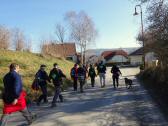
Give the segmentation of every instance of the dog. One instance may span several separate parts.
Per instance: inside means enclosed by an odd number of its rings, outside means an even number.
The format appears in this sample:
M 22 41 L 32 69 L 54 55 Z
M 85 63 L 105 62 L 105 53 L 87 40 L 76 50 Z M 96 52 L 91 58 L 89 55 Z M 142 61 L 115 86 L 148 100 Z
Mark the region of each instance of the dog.
M 133 84 L 131 79 L 125 78 L 124 77 L 125 81 L 125 84 L 127 89 L 128 89 L 132 88 L 132 84 Z

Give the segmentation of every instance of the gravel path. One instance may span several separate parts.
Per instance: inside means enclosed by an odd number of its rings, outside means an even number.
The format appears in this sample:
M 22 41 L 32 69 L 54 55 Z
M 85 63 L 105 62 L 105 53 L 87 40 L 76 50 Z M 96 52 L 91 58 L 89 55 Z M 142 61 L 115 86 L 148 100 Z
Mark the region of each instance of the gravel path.
M 107 84 L 105 88 L 100 88 L 99 79 L 96 80 L 96 88 L 91 88 L 89 84 L 86 87 L 85 93 L 74 92 L 70 90 L 70 91 L 64 93 L 65 103 L 58 103 L 58 106 L 55 108 L 50 108 L 50 104 L 44 104 L 40 107 L 34 106 L 30 109 L 37 114 L 37 120 L 31 126 L 168 126 L 168 123 L 163 116 L 159 109 L 148 94 L 148 92 L 142 87 L 140 85 L 134 76 L 134 75 L 140 71 L 136 68 L 126 68 L 121 70 L 124 76 L 120 78 L 120 85 L 118 89 L 114 90 L 112 84 L 110 70 L 106 73 L 108 74 L 107 79 Z M 8 126 L 24 126 L 26 123 L 19 113 L 16 113 L 11 116 Z M 126 76 L 133 80 L 133 89 L 126 89 L 124 83 L 123 78 Z

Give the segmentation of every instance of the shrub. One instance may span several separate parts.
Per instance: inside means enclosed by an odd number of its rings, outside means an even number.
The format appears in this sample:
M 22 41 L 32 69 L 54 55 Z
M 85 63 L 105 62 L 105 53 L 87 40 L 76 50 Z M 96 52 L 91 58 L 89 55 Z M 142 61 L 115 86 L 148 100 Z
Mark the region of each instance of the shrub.
M 166 68 L 162 69 L 158 67 L 156 68 L 150 68 L 142 72 L 138 75 L 139 79 L 142 81 L 144 86 L 150 91 L 152 95 L 160 105 L 164 104 L 168 105 L 168 97 L 167 99 L 168 93 L 168 76 L 167 78 L 168 72 L 168 68 Z M 168 114 L 168 110 L 166 110 L 167 112 Z

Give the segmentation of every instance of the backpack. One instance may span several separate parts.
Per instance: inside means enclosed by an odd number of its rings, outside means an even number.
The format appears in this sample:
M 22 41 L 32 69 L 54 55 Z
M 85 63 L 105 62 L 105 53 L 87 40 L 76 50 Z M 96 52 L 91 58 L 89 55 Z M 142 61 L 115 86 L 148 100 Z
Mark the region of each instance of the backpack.
M 71 77 L 75 77 L 76 74 L 75 69 L 76 68 L 72 68 L 71 71 Z
M 40 87 L 39 86 L 39 80 L 38 79 L 34 79 L 34 80 L 31 87 L 33 90 L 38 91 Z
M 51 79 L 55 81 L 59 80 L 61 78 L 60 74 L 60 70 L 53 70 L 51 73 Z
M 94 69 L 90 69 L 89 72 L 90 77 L 91 76 L 95 76 L 95 70 Z
M 57 74 L 53 73 L 51 76 L 51 77 L 54 81 L 57 77 Z

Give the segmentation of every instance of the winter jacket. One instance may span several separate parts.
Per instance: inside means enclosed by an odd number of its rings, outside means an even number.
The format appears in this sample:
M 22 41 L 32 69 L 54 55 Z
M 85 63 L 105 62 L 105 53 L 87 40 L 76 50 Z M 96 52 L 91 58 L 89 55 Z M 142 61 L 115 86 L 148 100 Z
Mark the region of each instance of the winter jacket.
M 60 69 L 53 68 L 50 72 L 49 77 L 53 82 L 54 85 L 56 86 L 60 86 L 62 83 L 62 78 L 66 78 L 66 77 Z
M 121 72 L 117 66 L 116 67 L 112 67 L 111 72 L 112 73 L 114 77 L 118 77 L 121 73 Z
M 3 99 L 5 103 L 10 104 L 15 100 L 13 99 L 17 99 L 19 98 L 22 91 L 22 82 L 21 77 L 17 72 L 13 71 L 12 71 L 8 73 L 7 73 L 3 79 L 4 87 L 3 95 Z
M 83 67 L 79 67 L 77 70 L 77 75 L 79 80 L 84 80 L 86 77 L 86 71 Z
M 89 71 L 88 76 L 92 78 L 95 78 L 96 77 L 96 73 L 94 68 L 90 68 Z
M 77 79 L 77 68 L 75 67 L 74 66 L 71 70 L 70 74 L 71 78 L 76 79 Z
M 50 81 L 49 77 L 46 71 L 45 71 L 40 70 L 36 73 L 35 78 L 38 79 L 39 85 L 43 85 L 47 84 L 47 81 L 51 82 Z
M 99 64 L 97 67 L 98 74 L 99 73 L 106 73 L 106 66 L 102 64 Z

